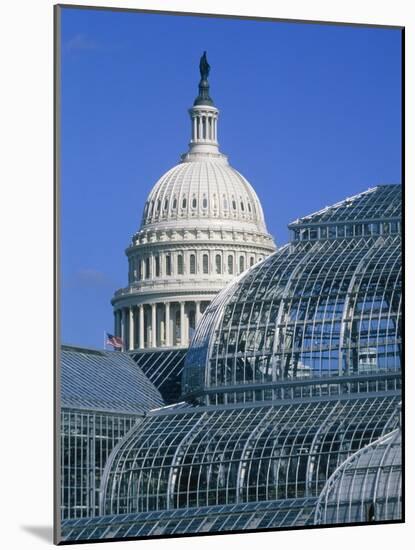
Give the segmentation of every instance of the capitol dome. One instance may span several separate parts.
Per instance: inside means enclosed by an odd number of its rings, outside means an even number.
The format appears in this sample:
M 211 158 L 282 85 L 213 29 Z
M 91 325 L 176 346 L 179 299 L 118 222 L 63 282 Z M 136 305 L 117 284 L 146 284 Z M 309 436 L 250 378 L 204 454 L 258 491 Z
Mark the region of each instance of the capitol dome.
M 150 192 L 144 208 L 141 224 L 126 251 L 129 265 L 127 287 L 117 290 L 112 300 L 115 319 L 115 334 L 123 343 L 123 349 L 135 349 L 169 347 L 187 347 L 203 312 L 216 294 L 237 276 L 275 251 L 275 243 L 266 228 L 262 207 L 254 190 L 247 180 L 229 164 L 227 157 L 219 150 L 218 135 L 218 110 L 210 97 L 208 80 L 209 66 L 204 55 L 204 66 L 199 84 L 199 93 L 189 111 L 191 123 L 191 137 L 188 151 L 182 155 L 179 164 L 170 169 L 159 179 Z
M 155 225 L 160 229 L 192 226 L 197 222 L 198 227 L 224 227 L 244 231 L 248 230 L 260 234 L 266 233 L 266 228 L 262 208 L 258 198 L 254 190 L 247 180 L 236 170 L 230 166 L 225 156 L 214 158 L 195 158 L 187 154 L 183 161 L 161 177 L 152 190 L 145 205 L 142 222 L 141 229 L 149 229 Z

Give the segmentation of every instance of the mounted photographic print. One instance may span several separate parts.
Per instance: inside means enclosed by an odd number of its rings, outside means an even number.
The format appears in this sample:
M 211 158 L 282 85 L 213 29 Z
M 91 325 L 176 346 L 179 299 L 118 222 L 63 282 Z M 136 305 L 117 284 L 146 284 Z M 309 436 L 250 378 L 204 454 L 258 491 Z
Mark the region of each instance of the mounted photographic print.
M 403 28 L 65 6 L 55 6 L 56 70 L 56 310 L 55 542 L 60 544 L 370 524 L 403 521 L 402 477 L 402 373 L 403 351 L 401 251 L 402 219 L 402 86 Z

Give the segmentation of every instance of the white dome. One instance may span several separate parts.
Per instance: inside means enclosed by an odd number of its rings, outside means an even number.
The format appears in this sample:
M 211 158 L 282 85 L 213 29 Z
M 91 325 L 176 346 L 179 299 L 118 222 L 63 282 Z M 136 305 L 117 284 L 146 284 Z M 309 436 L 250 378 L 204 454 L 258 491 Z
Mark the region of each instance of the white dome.
M 133 235 L 126 253 L 128 260 L 128 286 L 117 290 L 112 300 L 115 316 L 115 335 L 121 338 L 125 349 L 188 346 L 203 311 L 218 292 L 238 275 L 273 252 L 275 248 L 273 238 L 267 231 L 261 206 L 255 191 L 244 177 L 229 165 L 227 157 L 220 152 L 217 136 L 218 111 L 209 95 L 209 84 L 205 78 L 199 82 L 199 95 L 190 109 L 191 135 L 188 152 L 181 156 L 181 162 L 165 173 L 158 181 L 148 196 L 139 230 Z
M 194 155 L 188 154 L 185 160 L 171 169 L 160 178 L 150 193 L 144 209 L 141 229 L 150 229 L 155 223 L 158 229 L 166 229 L 179 226 L 184 227 L 197 225 L 209 227 L 216 226 L 239 230 L 262 233 L 267 233 L 262 208 L 258 198 L 254 190 L 247 180 L 236 170 L 230 166 L 224 154 L 216 156 Z

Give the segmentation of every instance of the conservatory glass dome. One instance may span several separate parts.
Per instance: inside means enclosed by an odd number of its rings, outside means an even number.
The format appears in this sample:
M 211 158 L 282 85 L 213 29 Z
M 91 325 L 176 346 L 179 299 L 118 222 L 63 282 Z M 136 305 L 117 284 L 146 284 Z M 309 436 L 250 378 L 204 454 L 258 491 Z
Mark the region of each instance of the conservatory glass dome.
M 351 456 L 338 467 L 328 480 L 318 499 L 315 512 L 315 524 L 343 524 L 353 522 L 367 522 L 393 520 L 399 520 L 402 515 L 402 458 L 401 431 L 399 427 L 393 431 L 384 435 L 361 449 Z
M 335 381 L 347 377 L 350 384 L 364 384 L 367 391 L 376 390 L 370 380 L 378 374 L 397 373 L 401 364 L 401 225 L 401 185 L 381 185 L 290 224 L 293 237 L 291 242 L 243 274 L 221 292 L 208 308 L 198 327 L 186 360 L 182 381 L 184 398 L 214 404 L 270 400 L 289 397 L 349 391 L 351 386 L 336 385 Z

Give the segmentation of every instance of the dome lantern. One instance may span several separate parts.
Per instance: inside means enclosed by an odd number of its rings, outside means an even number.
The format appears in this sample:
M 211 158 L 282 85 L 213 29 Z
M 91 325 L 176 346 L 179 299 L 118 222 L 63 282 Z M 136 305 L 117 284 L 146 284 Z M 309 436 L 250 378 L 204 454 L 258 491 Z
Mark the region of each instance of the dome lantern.
M 200 71 L 201 79 L 199 83 L 199 94 L 195 100 L 193 106 L 189 110 L 191 121 L 191 140 L 189 144 L 189 152 L 181 157 L 183 161 L 190 160 L 189 155 L 196 154 L 201 154 L 220 155 L 217 138 L 217 124 L 219 111 L 215 106 L 209 92 L 209 86 L 208 77 L 210 70 L 205 51 L 200 60 Z

